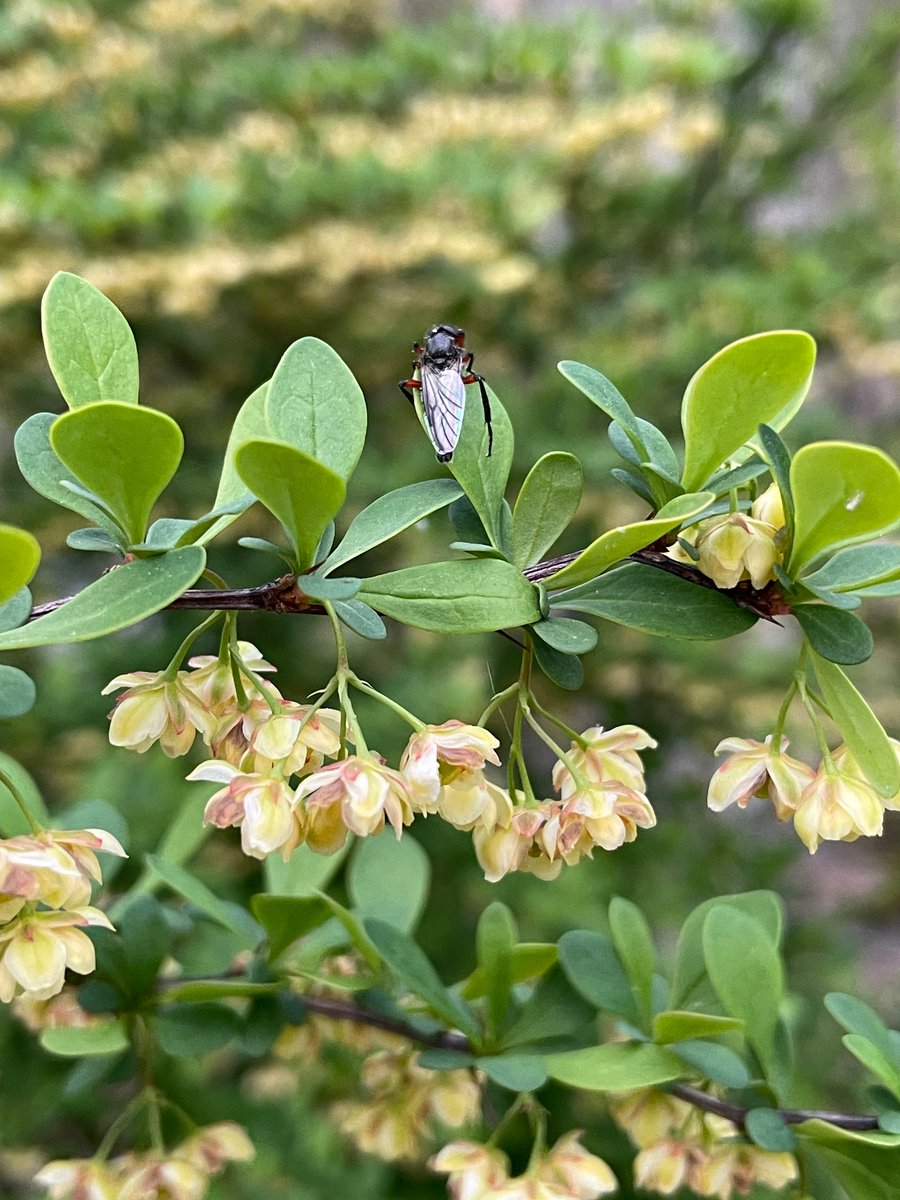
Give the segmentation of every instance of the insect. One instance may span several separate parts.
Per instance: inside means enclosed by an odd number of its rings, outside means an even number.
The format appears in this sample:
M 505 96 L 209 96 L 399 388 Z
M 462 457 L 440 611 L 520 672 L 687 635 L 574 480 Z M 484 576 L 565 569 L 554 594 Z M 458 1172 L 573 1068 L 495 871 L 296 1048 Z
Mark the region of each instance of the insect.
M 427 432 L 440 462 L 450 462 L 460 439 L 466 400 L 465 385 L 478 382 L 488 436 L 487 457 L 492 454 L 493 434 L 490 404 L 483 376 L 473 372 L 474 353 L 466 350 L 464 329 L 448 324 L 437 324 L 424 335 L 424 347 L 417 342 L 413 344 L 413 377 L 400 382 L 399 386 L 410 403 L 415 404 L 413 389 L 421 390 Z

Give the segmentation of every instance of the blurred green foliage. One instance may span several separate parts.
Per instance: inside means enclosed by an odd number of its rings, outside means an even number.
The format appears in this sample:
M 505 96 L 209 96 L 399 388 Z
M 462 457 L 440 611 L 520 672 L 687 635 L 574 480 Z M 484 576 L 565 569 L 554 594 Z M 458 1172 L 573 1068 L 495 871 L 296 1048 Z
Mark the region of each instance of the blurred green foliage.
M 36 529 L 45 550 L 38 599 L 65 594 L 94 578 L 99 560 L 62 549 L 69 522 L 23 486 L 7 447 L 13 427 L 35 410 L 60 407 L 39 343 L 38 297 L 58 268 L 85 274 L 129 315 L 141 350 L 143 400 L 177 418 L 188 433 L 187 464 L 160 512 L 191 517 L 208 509 L 233 413 L 296 337 L 311 333 L 332 343 L 358 376 L 369 402 L 371 431 L 352 500 L 438 473 L 429 447 L 395 383 L 409 372 L 409 344 L 436 320 L 463 324 L 481 369 L 514 417 L 518 477 L 547 449 L 577 452 L 588 476 L 578 548 L 607 527 L 644 515 L 602 473 L 612 460 L 599 414 L 554 371 L 560 357 L 590 362 L 613 379 L 639 412 L 675 435 L 680 394 L 695 368 L 728 340 L 769 327 L 804 327 L 821 345 L 817 383 L 792 438 L 841 436 L 891 446 L 900 362 L 900 173 L 896 160 L 896 60 L 900 35 L 889 4 L 866 18 L 833 0 L 650 0 L 620 16 L 591 9 L 566 21 L 491 21 L 464 7 L 433 17 L 423 3 L 398 12 L 388 0 L 9 0 L 0 13 L 0 355 L 4 364 L 2 518 Z M 465 837 L 427 823 L 420 834 L 435 864 L 436 887 L 424 928 L 427 949 L 451 976 L 463 974 L 477 913 L 501 892 L 528 937 L 557 936 L 572 923 L 600 925 L 608 896 L 619 891 L 641 902 L 664 937 L 696 902 L 714 893 L 775 885 L 791 903 L 792 985 L 813 998 L 852 979 L 851 953 L 864 950 L 860 988 L 891 1012 L 884 955 L 896 893 L 886 847 L 826 845 L 811 868 L 788 832 L 750 814 L 713 818 L 703 801 L 719 737 L 763 735 L 781 696 L 790 632 L 760 627 L 733 643 L 667 645 L 618 628 L 587 661 L 587 689 L 553 701 L 575 726 L 636 722 L 660 739 L 650 790 L 661 824 L 635 844 L 546 884 L 527 876 L 485 885 Z M 35 772 L 53 809 L 102 796 L 129 824 L 127 883 L 188 793 L 184 764 L 105 749 L 103 683 L 122 670 L 161 667 L 190 622 L 180 613 L 97 645 L 26 655 L 39 684 L 39 707 L 5 730 L 3 744 Z M 221 1056 L 212 1076 L 190 1063 L 171 1086 L 198 1119 L 243 1119 L 261 1148 L 257 1165 L 214 1187 L 213 1196 L 317 1200 L 351 1192 L 362 1200 L 444 1194 L 441 1183 L 358 1158 L 318 1114 L 337 1086 L 332 1076 L 281 1092 L 252 1059 Z M 57 1155 L 90 1153 L 103 1120 L 87 1075 L 43 1056 L 14 1020 L 0 1023 L 0 1062 L 32 1102 L 3 1117 L 0 1183 L 5 1195 L 28 1195 L 29 1145 Z M 408 629 L 391 629 L 389 649 L 354 646 L 354 666 L 427 720 L 474 719 L 491 687 L 515 670 L 513 651 L 498 637 L 449 642 Z M 240 630 L 281 667 L 280 687 L 300 699 L 329 676 L 329 642 L 310 620 L 250 618 Z M 796 1001 L 805 1090 L 796 1100 L 857 1104 L 843 1066 L 828 1067 L 838 1033 Z M 219 833 L 199 853 L 205 880 L 238 900 L 257 888 L 256 867 Z M 857 675 L 889 729 L 899 726 L 895 654 L 881 652 Z M 592 1100 L 557 1106 L 559 1129 L 587 1124 L 590 1144 L 620 1165 L 628 1154 Z M 235 585 L 264 581 L 279 568 L 223 546 L 213 562 Z M 451 534 L 442 517 L 404 536 L 408 561 L 442 557 Z M 372 745 L 395 757 L 404 733 L 376 710 L 362 712 Z M 272 530 L 256 509 L 235 530 L 265 536 Z M 225 962 L 234 947 L 209 943 L 197 962 Z M 883 642 L 897 628 L 875 608 L 873 625 Z M 375 550 L 371 571 L 405 565 Z

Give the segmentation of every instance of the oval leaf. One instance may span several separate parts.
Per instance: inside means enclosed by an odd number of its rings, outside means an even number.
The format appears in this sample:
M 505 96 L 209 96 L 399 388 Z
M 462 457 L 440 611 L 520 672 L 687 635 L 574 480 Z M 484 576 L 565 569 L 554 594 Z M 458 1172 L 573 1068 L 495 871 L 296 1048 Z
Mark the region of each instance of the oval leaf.
M 493 447 L 491 456 L 487 456 L 488 436 L 478 384 L 466 387 L 466 405 L 460 439 L 453 457 L 447 466 L 462 487 L 495 548 L 503 549 L 503 542 L 501 521 L 504 495 L 512 461 L 514 440 L 512 425 L 504 407 L 491 389 L 487 388 L 492 413 Z M 416 407 L 422 421 L 421 405 Z
M 619 1014 L 632 1021 L 636 1019 L 637 1013 L 633 989 L 614 945 L 610 938 L 602 934 L 585 930 L 572 930 L 563 935 L 559 942 L 560 963 L 570 982 L 586 1000 L 600 1010 Z
M 503 1088 L 518 1093 L 535 1091 L 546 1083 L 548 1076 L 543 1060 L 538 1055 L 510 1054 L 510 1055 L 478 1057 L 475 1061 L 475 1066 L 484 1071 L 488 1078 Z
M 375 610 L 368 605 L 357 599 L 352 599 L 345 601 L 335 601 L 333 605 L 336 614 L 341 622 L 358 635 L 371 640 L 383 640 L 387 635 L 386 626 Z
M 564 654 L 577 655 L 587 653 L 596 646 L 598 638 L 596 630 L 588 624 L 571 618 L 553 616 L 535 623 L 531 628 L 534 633 L 552 648 Z
M 692 640 L 715 640 L 734 636 L 750 628 L 757 621 L 754 615 L 738 607 L 723 592 L 699 586 L 670 573 L 639 563 L 628 563 L 606 572 L 599 578 L 572 590 L 554 594 L 550 600 L 554 607 L 586 613 L 652 634 Z
M 756 921 L 730 906 L 725 904 L 712 907 L 703 924 L 703 947 L 707 974 L 727 1012 L 745 1023 L 748 1040 L 765 1065 L 771 1058 L 780 1002 L 783 992 L 783 971 L 779 954 L 767 932 Z
M 670 1010 L 657 1014 L 653 1019 L 653 1038 L 655 1042 L 665 1044 L 694 1039 L 701 1039 L 737 1030 L 743 1030 L 744 1022 L 737 1018 L 718 1015 L 680 1010 Z
M 697 371 L 687 386 L 682 407 L 682 423 L 685 439 L 685 462 L 682 482 L 686 491 L 696 490 L 756 433 L 761 423 L 780 429 L 800 406 L 810 386 L 816 353 L 815 341 L 803 331 L 775 331 L 757 334 L 737 341 L 722 349 Z
M 43 1048 L 49 1052 L 64 1057 L 80 1057 L 118 1053 L 128 1047 L 129 1043 L 123 1018 L 79 1028 L 75 1027 L 63 1027 L 52 1029 L 45 1029 L 40 1036 L 40 1042 Z
M 420 845 L 413 838 L 371 837 L 359 840 L 355 847 L 346 877 L 348 892 L 355 911 L 363 917 L 377 916 L 406 933 L 413 932 L 424 908 L 430 885 L 431 871 L 429 859 Z M 385 891 L 385 880 L 391 880 L 391 890 Z
M 32 610 L 33 600 L 29 588 L 22 588 L 12 597 L 0 606 L 0 632 L 19 627 L 26 621 Z
M 619 958 L 628 976 L 642 1016 L 646 1022 L 651 1016 L 653 977 L 657 960 L 656 950 L 646 918 L 640 909 L 632 902 L 618 896 L 613 898 L 609 906 L 609 920 L 612 937 Z
M 558 369 L 562 375 L 572 383 L 607 415 L 620 425 L 630 437 L 634 446 L 644 448 L 639 420 L 614 384 L 598 371 L 586 365 L 570 360 L 565 360 L 558 363 Z
M 125 318 L 112 302 L 84 278 L 67 272 L 58 272 L 51 280 L 43 296 L 41 314 L 44 345 L 50 369 L 70 409 L 102 401 L 115 401 L 134 405 L 138 403 L 139 379 L 138 357 L 134 336 Z
M 544 1063 L 550 1077 L 566 1085 L 590 1091 L 622 1091 L 652 1086 L 677 1079 L 684 1074 L 683 1066 L 677 1057 L 665 1048 L 650 1044 L 612 1043 L 544 1056 Z
M 39 544 L 30 532 L 5 524 L 0 524 L 0 604 L 4 604 L 23 589 L 33 577 L 40 561 L 41 553 Z
M 50 439 L 53 450 L 79 481 L 107 505 L 133 545 L 143 540 L 152 507 L 178 467 L 183 451 L 183 437 L 177 424 L 163 412 L 118 402 L 104 401 L 76 409 L 58 418 L 51 428 Z
M 581 497 L 583 481 L 582 465 L 575 456 L 561 452 L 553 452 L 545 455 L 536 462 L 527 476 L 518 495 L 513 513 L 511 538 L 513 562 L 521 569 L 538 562 L 567 527 L 577 511 Z
M 136 559 L 114 568 L 58 608 L 19 628 L 0 634 L 0 650 L 83 641 L 102 636 L 137 623 L 170 604 L 194 583 L 203 570 L 206 558 L 205 551 L 198 546 L 189 546 L 151 558 Z
M 866 778 L 882 798 L 890 799 L 900 793 L 900 763 L 893 746 L 876 716 L 862 696 L 839 667 L 813 652 L 813 669 L 828 710 L 841 735 Z
M 246 485 L 281 523 L 297 555 L 298 565 L 302 568 L 311 564 L 322 534 L 342 505 L 345 497 L 344 481 L 328 467 L 292 445 L 272 439 L 256 439 L 240 445 L 235 454 L 236 470 Z
M 536 590 L 511 563 L 486 559 L 428 564 L 378 575 L 364 581 L 359 597 L 377 611 L 413 627 L 445 633 L 476 633 L 531 624 L 541 618 Z
M 893 528 L 900 519 L 900 470 L 889 457 L 877 448 L 839 441 L 815 443 L 805 446 L 794 456 L 791 466 L 791 481 L 795 507 L 795 537 L 788 570 L 795 575 L 805 563 L 811 562 L 826 550 L 877 537 Z
M 461 486 L 452 479 L 436 479 L 413 484 L 390 492 L 378 498 L 355 517 L 340 544 L 327 559 L 321 571 L 323 575 L 395 536 L 426 516 L 458 499 L 462 494 Z
M 809 643 L 818 654 L 832 662 L 844 664 L 855 664 L 868 660 L 874 648 L 872 633 L 864 623 L 852 613 L 831 606 L 814 604 L 800 604 L 794 606 L 792 611 Z
M 900 580 L 900 544 L 876 543 L 847 548 L 836 553 L 823 567 L 802 579 L 804 585 L 839 593 L 864 589 L 876 585 Z
M 363 394 L 351 371 L 336 352 L 324 342 L 314 337 L 304 337 L 291 345 L 281 359 L 270 383 L 265 401 L 266 418 L 273 437 L 285 441 L 308 457 L 317 460 L 344 481 L 352 474 L 363 449 L 367 424 L 367 411 Z
M 24 715 L 32 708 L 36 697 L 36 690 L 33 681 L 24 671 L 10 665 L 0 665 L 0 718 L 8 719 Z
M 541 671 L 556 685 L 568 690 L 579 690 L 583 683 L 584 677 L 583 667 L 577 655 L 557 651 L 539 638 L 534 642 L 533 649 L 536 662 Z

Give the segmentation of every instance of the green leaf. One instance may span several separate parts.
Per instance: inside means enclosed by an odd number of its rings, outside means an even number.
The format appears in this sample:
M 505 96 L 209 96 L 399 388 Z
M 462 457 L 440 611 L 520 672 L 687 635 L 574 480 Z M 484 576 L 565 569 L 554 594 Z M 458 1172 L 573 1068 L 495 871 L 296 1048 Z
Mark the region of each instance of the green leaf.
M 550 452 L 536 462 L 527 476 L 518 495 L 513 513 L 512 530 L 512 560 L 520 569 L 538 562 L 568 526 L 577 511 L 581 497 L 583 481 L 582 465 L 574 455 L 561 452 Z
M 508 1011 L 513 987 L 513 951 L 518 938 L 518 931 L 512 912 L 501 902 L 494 902 L 485 909 L 479 920 L 476 933 L 476 955 L 478 966 L 487 982 L 488 1024 L 489 1036 L 495 1036 L 502 1026 Z
M 558 363 L 558 371 L 614 421 L 618 423 L 630 438 L 636 450 L 642 454 L 645 449 L 639 420 L 617 388 L 602 374 L 589 366 L 570 360 L 565 360 Z
M 541 617 L 535 589 L 512 564 L 496 560 L 465 560 L 410 567 L 365 579 L 359 598 L 384 615 L 415 627 L 448 634 L 486 632 L 534 623 Z
M 0 770 L 12 783 L 34 817 L 44 825 L 49 826 L 50 820 L 45 803 L 34 780 L 27 770 L 7 754 L 0 752 Z M 28 822 L 10 791 L 4 783 L 0 780 L 0 836 L 10 837 L 31 832 Z
M 548 1076 L 543 1060 L 539 1055 L 511 1054 L 509 1055 L 485 1056 L 476 1058 L 474 1065 L 480 1069 L 494 1082 L 506 1089 L 518 1093 L 535 1091 L 546 1083 Z
M 635 994 L 612 940 L 603 934 L 584 930 L 574 930 L 566 933 L 559 940 L 560 961 L 568 979 L 586 1000 L 599 1010 L 616 1013 L 633 1022 L 637 1017 Z
M 146 859 L 147 865 L 160 880 L 217 924 L 235 934 L 248 949 L 254 949 L 264 937 L 264 930 L 243 908 L 222 900 L 197 878 L 182 867 L 149 854 Z
M 331 910 L 317 898 L 308 897 L 273 895 L 262 893 L 252 897 L 251 908 L 253 915 L 266 931 L 270 949 L 269 958 L 273 962 L 292 944 L 307 933 L 320 926 L 331 917 Z
M 792 613 L 797 620 L 808 642 L 818 654 L 832 662 L 843 664 L 856 664 L 867 660 L 873 652 L 874 644 L 871 632 L 864 622 L 852 613 L 821 604 L 797 604 L 792 607 Z
M 558 960 L 557 946 L 552 943 L 518 943 L 512 948 L 511 959 L 511 971 L 513 983 L 521 983 L 540 976 L 550 969 Z M 463 983 L 460 990 L 463 998 L 468 1000 L 477 999 L 488 994 L 491 984 L 488 974 L 479 966 Z
M 195 582 L 205 566 L 205 550 L 192 545 L 152 558 L 136 559 L 114 568 L 58 608 L 19 628 L 0 634 L 0 650 L 83 641 L 102 636 L 138 622 L 167 606 Z
M 570 1035 L 582 1030 L 594 1016 L 594 1006 L 582 996 L 569 981 L 566 974 L 560 966 L 554 966 L 540 978 L 531 996 L 523 1006 L 518 1018 L 509 1030 L 505 1032 L 502 1041 L 504 1048 L 524 1045 Z
M 297 578 L 297 587 L 303 594 L 312 598 L 324 601 L 347 601 L 352 599 L 358 592 L 361 586 L 361 579 L 350 577 L 329 578 L 316 574 L 308 574 L 304 573 Z
M 33 602 L 30 590 L 26 587 L 21 589 L 12 597 L 4 603 L 0 604 L 0 633 L 19 627 L 26 621 L 32 610 Z
M 810 386 L 816 353 L 815 341 L 802 331 L 775 331 L 758 334 L 736 341 L 720 351 L 697 371 L 687 386 L 682 407 L 682 424 L 685 440 L 685 460 L 682 482 L 686 491 L 696 490 L 728 459 L 733 457 L 764 423 L 777 429 L 783 427 L 800 406 Z
M 548 587 L 573 587 L 591 580 L 616 563 L 650 544 L 691 517 L 703 512 L 715 498 L 712 492 L 681 495 L 670 501 L 651 519 L 620 527 L 605 532 L 566 566 L 544 581 Z
M 892 745 L 879 721 L 865 700 L 840 668 L 813 652 L 812 663 L 818 685 L 831 717 L 865 777 L 882 798 L 890 799 L 900 793 L 900 763 Z
M 143 540 L 152 507 L 176 471 L 183 453 L 183 437 L 177 424 L 165 414 L 154 410 L 113 401 L 103 401 L 72 410 L 57 419 L 50 430 L 51 445 L 57 456 L 79 481 L 105 503 L 133 545 Z
M 221 980 L 191 980 L 181 984 L 177 983 L 167 986 L 165 992 L 168 1001 L 181 1003 L 190 1003 L 248 997 L 271 995 L 274 990 L 281 986 L 278 982 L 256 982 L 236 978 Z
M 14 441 L 16 457 L 21 473 L 34 490 L 56 504 L 75 512 L 98 525 L 114 540 L 122 541 L 122 535 L 112 520 L 96 505 L 62 484 L 76 484 L 75 479 L 59 459 L 50 442 L 50 430 L 59 417 L 52 413 L 36 413 L 26 420 L 16 432 Z
M 25 714 L 33 707 L 36 697 L 36 690 L 33 681 L 24 671 L 9 665 L 0 665 L 0 719 L 11 719 Z
M 138 355 L 133 334 L 125 318 L 112 302 L 84 278 L 65 272 L 56 272 L 44 293 L 41 309 L 43 337 L 48 363 L 61 392 L 70 408 L 103 401 L 116 401 L 134 405 L 138 403 L 139 381 Z
M 596 616 L 655 635 L 702 641 L 728 638 L 747 630 L 757 621 L 754 615 L 738 607 L 722 592 L 694 584 L 680 577 L 640 563 L 629 563 L 608 571 L 599 578 L 569 591 L 554 594 L 551 599 L 553 606 Z
M 194 1004 L 176 1004 L 161 1006 L 149 1018 L 150 1028 L 163 1052 L 171 1056 L 192 1058 L 224 1048 L 241 1030 L 241 1019 L 234 1010 L 222 1004 L 201 1002 Z
M 287 862 L 274 855 L 269 855 L 262 866 L 268 891 L 281 895 L 307 897 L 313 895 L 326 886 L 339 869 L 352 845 L 350 838 L 339 851 L 327 856 L 315 853 L 306 844 L 296 848 Z
M 847 548 L 838 552 L 819 570 L 803 578 L 803 584 L 835 592 L 845 592 L 865 589 L 873 585 L 900 580 L 900 544 L 875 543 Z
M 873 447 L 838 441 L 815 443 L 805 446 L 794 456 L 791 467 L 791 480 L 796 512 L 795 536 L 788 571 L 793 574 L 827 550 L 880 536 L 894 527 L 900 519 L 900 470 L 886 454 Z
M 236 470 L 235 457 L 238 447 L 251 440 L 273 437 L 266 413 L 266 402 L 269 385 L 268 381 L 255 390 L 244 402 L 236 415 L 227 444 L 221 476 L 213 506 L 214 510 L 225 508 L 246 494 L 246 487 Z M 201 545 L 214 538 L 235 519 L 236 514 L 221 517 L 201 538 Z
M 885 1054 L 891 1054 L 888 1028 L 878 1014 L 867 1004 L 857 997 L 842 993 L 828 993 L 824 999 L 825 1007 L 832 1017 L 849 1033 L 860 1035 L 877 1047 Z
M 258 439 L 246 442 L 236 449 L 235 467 L 246 485 L 281 523 L 297 555 L 299 567 L 307 567 L 312 561 L 321 535 L 344 503 L 345 487 L 343 480 L 327 466 L 287 443 L 270 439 Z
M 336 614 L 341 622 L 358 635 L 371 640 L 381 640 L 387 637 L 387 630 L 385 624 L 375 611 L 368 605 L 357 599 L 353 599 L 345 601 L 335 601 L 333 606 Z
M 206 544 L 210 539 L 210 530 L 222 528 L 248 509 L 257 499 L 251 493 L 246 492 L 235 499 L 195 519 L 160 518 L 152 524 L 147 535 L 147 544 L 156 548 L 167 549 L 190 544 Z
M 796 1126 L 795 1131 L 801 1143 L 823 1160 L 831 1176 L 839 1181 L 853 1200 L 897 1200 L 900 1173 L 900 1141 L 898 1137 L 877 1132 L 858 1133 L 844 1130 L 824 1121 L 812 1120 Z
M 776 949 L 781 943 L 784 922 L 782 901 L 775 893 L 763 890 L 714 898 L 703 902 L 692 911 L 684 922 L 677 941 L 672 987 L 672 1002 L 683 1006 L 706 973 L 703 943 L 703 928 L 707 915 L 719 904 L 729 905 L 758 923 L 767 933 Z
M 119 556 L 121 549 L 120 545 L 101 528 L 89 527 L 73 531 L 66 537 L 66 545 L 73 549 L 83 551 L 109 553 Z
M 590 1091 L 613 1092 L 653 1086 L 677 1079 L 684 1074 L 683 1066 L 677 1057 L 667 1049 L 647 1043 L 611 1043 L 546 1056 L 544 1062 L 550 1077 L 566 1085 Z
M 540 620 L 530 627 L 533 633 L 555 650 L 561 653 L 573 655 L 585 654 L 595 648 L 598 638 L 597 631 L 591 626 L 578 620 L 551 615 L 549 618 Z
M 652 1010 L 653 977 L 657 962 L 656 950 L 648 924 L 643 913 L 634 903 L 616 895 L 609 904 L 609 920 L 612 937 L 619 959 L 628 977 L 637 1002 L 638 1008 L 645 1022 L 649 1022 Z
M 79 1028 L 75 1027 L 63 1027 L 43 1030 L 39 1038 L 41 1046 L 50 1053 L 65 1057 L 82 1057 L 100 1055 L 116 1054 L 127 1048 L 129 1043 L 123 1018 Z
M 468 1005 L 444 986 L 435 969 L 420 947 L 407 935 L 392 925 L 376 918 L 370 918 L 365 921 L 365 929 L 379 953 L 396 977 L 427 1004 L 437 1015 L 454 1027 L 458 1028 L 468 1037 L 477 1041 L 480 1036 L 479 1028 Z
M 765 1066 L 771 1061 L 779 1007 L 784 989 L 783 970 L 779 954 L 768 933 L 759 923 L 730 905 L 720 904 L 713 907 L 706 917 L 703 926 L 703 946 L 707 973 L 727 1012 L 745 1022 L 747 1038 Z
M 342 565 L 390 539 L 428 515 L 450 504 L 463 494 L 460 485 L 453 480 L 442 478 L 412 484 L 392 491 L 378 498 L 354 518 L 340 544 L 328 557 L 319 573 L 325 575 Z
M 363 838 L 357 841 L 346 876 L 349 897 L 357 913 L 363 917 L 376 916 L 406 933 L 410 933 L 415 929 L 424 908 L 430 887 L 431 871 L 429 859 L 419 843 L 409 836 L 399 839 L 387 836 Z
M 5 603 L 22 590 L 30 581 L 34 575 L 41 557 L 40 546 L 32 534 L 22 529 L 6 524 L 0 524 L 0 603 Z
M 706 484 L 706 490 L 712 491 L 717 497 L 722 496 L 733 489 L 741 487 L 769 470 L 769 464 L 755 460 L 738 467 L 725 470 L 712 476 Z M 769 428 L 762 425 L 760 429 Z
M 584 674 L 583 666 L 577 656 L 561 652 L 553 648 L 539 638 L 533 645 L 535 659 L 542 672 L 553 682 L 559 686 L 568 690 L 579 690 L 583 684 Z
M 124 949 L 127 966 L 126 974 L 119 982 L 125 985 L 129 997 L 133 1003 L 139 1002 L 154 985 L 161 966 L 170 950 L 172 942 L 172 932 L 160 903 L 152 895 L 141 895 L 131 900 L 117 915 L 117 933 Z
M 672 1046 L 673 1052 L 695 1070 L 705 1079 L 732 1089 L 742 1089 L 750 1083 L 750 1073 L 742 1058 L 728 1047 L 708 1041 L 681 1041 Z
M 612 468 L 609 475 L 627 487 L 654 509 L 657 507 L 657 499 L 643 476 L 633 471 L 620 468 Z
M 744 1029 L 744 1022 L 737 1018 L 705 1013 L 682 1010 L 669 1010 L 657 1014 L 652 1020 L 653 1041 L 664 1044 L 711 1037 L 721 1033 Z
M 776 1110 L 764 1107 L 753 1108 L 747 1113 L 744 1124 L 745 1130 L 756 1146 L 771 1152 L 793 1152 L 796 1148 L 796 1139 L 793 1132 Z
M 487 456 L 488 438 L 478 386 L 474 384 L 467 387 L 467 397 L 460 439 L 452 460 L 447 465 L 461 486 L 481 521 L 492 545 L 499 550 L 503 549 L 501 517 L 503 499 L 512 461 L 513 449 L 513 429 L 506 410 L 491 389 L 487 388 L 492 411 L 493 449 L 491 456 Z
M 893 1060 L 890 1054 L 858 1033 L 848 1033 L 841 1040 L 846 1049 L 878 1079 L 896 1095 L 900 1097 L 900 1064 Z
M 350 477 L 360 457 L 366 437 L 367 413 L 363 393 L 349 368 L 331 347 L 315 337 L 305 337 L 293 343 L 283 355 L 271 380 L 265 402 L 266 419 L 273 438 L 286 442 L 307 457 L 316 460 L 344 481 Z
M 787 531 L 787 546 L 793 544 L 795 521 L 794 500 L 790 476 L 791 458 L 786 446 L 776 431 L 766 424 L 761 424 L 758 433 L 762 453 L 768 464 L 774 481 L 777 485 L 781 496 Z

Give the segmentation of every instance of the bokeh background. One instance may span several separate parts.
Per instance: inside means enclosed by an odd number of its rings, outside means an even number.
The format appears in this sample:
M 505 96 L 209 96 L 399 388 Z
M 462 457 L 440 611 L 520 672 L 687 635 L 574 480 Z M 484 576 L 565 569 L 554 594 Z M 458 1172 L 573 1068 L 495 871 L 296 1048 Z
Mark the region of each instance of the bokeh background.
M 677 437 L 680 394 L 695 368 L 729 340 L 767 328 L 802 327 L 817 337 L 821 355 L 813 391 L 788 440 L 843 436 L 897 450 L 900 383 L 900 25 L 892 0 L 634 0 L 485 0 L 467 5 L 407 0 L 7 0 L 0 11 L 0 479 L 3 519 L 35 528 L 45 549 L 36 599 L 66 594 L 96 576 L 104 560 L 64 548 L 77 519 L 27 491 L 10 452 L 14 427 L 34 410 L 61 408 L 39 341 L 39 296 L 56 269 L 81 272 L 119 304 L 134 326 L 142 361 L 142 398 L 183 424 L 188 450 L 160 513 L 197 516 L 209 507 L 233 414 L 296 337 L 312 334 L 331 342 L 357 375 L 369 401 L 371 435 L 349 499 L 359 509 L 381 491 L 440 472 L 395 382 L 409 372 L 409 344 L 436 320 L 464 325 L 481 369 L 514 417 L 516 481 L 548 449 L 570 449 L 584 460 L 587 484 L 579 519 L 558 550 L 575 549 L 604 529 L 642 513 L 607 473 L 613 461 L 601 415 L 555 372 L 559 358 L 582 359 L 611 377 L 637 410 Z M 644 905 L 666 948 L 690 907 L 713 894 L 772 885 L 788 899 L 790 972 L 799 1045 L 798 1102 L 860 1104 L 854 1070 L 818 1000 L 827 989 L 858 990 L 896 1021 L 900 954 L 897 923 L 899 819 L 889 818 L 882 842 L 822 847 L 815 860 L 765 812 L 713 817 L 703 803 L 715 745 L 726 734 L 762 737 L 787 683 L 792 631 L 760 626 L 732 643 L 668 644 L 606 625 L 579 695 L 545 686 L 545 700 L 576 726 L 637 722 L 659 738 L 649 777 L 660 826 L 632 846 L 566 873 L 553 887 L 526 876 L 491 887 L 481 880 L 466 836 L 430 823 L 416 832 L 432 856 L 436 882 L 423 939 L 449 979 L 469 969 L 473 923 L 492 898 L 512 905 L 528 940 L 557 936 L 573 923 L 602 929 L 607 898 L 619 892 Z M 55 648 L 22 656 L 40 686 L 36 710 L 2 730 L 2 748 L 29 767 L 55 811 L 100 800 L 118 811 L 134 859 L 153 847 L 189 793 L 184 764 L 108 750 L 102 685 L 121 670 L 162 668 L 187 621 L 176 614 L 86 648 Z M 173 1086 L 198 1119 L 234 1116 L 247 1123 L 261 1150 L 256 1165 L 215 1186 L 216 1198 L 439 1197 L 444 1187 L 416 1168 L 392 1168 L 360 1156 L 335 1133 L 322 1110 L 354 1076 L 268 1076 L 249 1054 L 181 1067 Z M 88 1076 L 38 1052 L 17 1021 L 0 1017 L 0 1193 L 29 1197 L 29 1172 L 51 1155 L 90 1153 L 114 1107 L 102 1112 Z M 387 643 L 354 645 L 356 669 L 429 720 L 475 719 L 491 689 L 515 668 L 501 638 L 442 639 L 396 627 Z M 248 619 L 241 631 L 279 665 L 281 689 L 300 699 L 329 677 L 329 640 L 313 619 Z M 855 675 L 890 731 L 898 732 L 896 620 L 888 602 L 869 605 L 878 651 Z M 194 866 L 211 885 L 239 900 L 259 889 L 259 875 L 225 834 L 200 849 Z M 273 532 L 257 511 L 235 524 L 212 562 L 235 585 L 258 583 L 275 573 L 267 559 L 235 549 L 233 537 Z M 372 571 L 446 556 L 450 528 L 441 517 L 367 559 Z M 551 1097 L 559 1130 L 586 1124 L 589 1144 L 621 1164 L 628 1154 L 597 1104 Z M 370 743 L 395 757 L 405 733 L 369 709 Z M 209 934 L 210 970 L 234 950 Z M 793 746 L 813 754 L 809 731 L 798 721 Z M 132 860 L 114 885 L 126 887 L 137 869 Z

